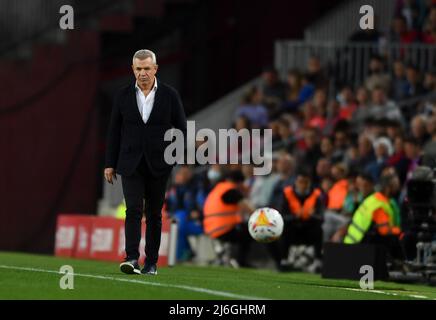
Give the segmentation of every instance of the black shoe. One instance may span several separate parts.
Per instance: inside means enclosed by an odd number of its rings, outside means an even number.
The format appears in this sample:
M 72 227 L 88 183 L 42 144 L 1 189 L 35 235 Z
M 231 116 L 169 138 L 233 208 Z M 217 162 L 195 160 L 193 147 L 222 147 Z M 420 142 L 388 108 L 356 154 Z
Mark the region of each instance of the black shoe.
M 126 274 L 139 274 L 141 273 L 139 263 L 138 265 L 138 260 L 134 259 L 129 260 L 127 259 L 122 263 L 120 265 L 120 271 Z
M 156 264 L 147 264 L 146 262 L 146 264 L 143 269 L 142 268 L 141 274 L 156 275 L 157 275 L 157 268 Z

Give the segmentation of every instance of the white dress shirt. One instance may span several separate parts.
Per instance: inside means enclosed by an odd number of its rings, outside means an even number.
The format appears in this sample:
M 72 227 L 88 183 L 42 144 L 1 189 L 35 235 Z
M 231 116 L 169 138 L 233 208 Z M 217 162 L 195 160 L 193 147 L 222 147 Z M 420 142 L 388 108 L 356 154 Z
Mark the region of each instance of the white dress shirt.
M 144 122 L 145 124 L 148 120 L 152 110 L 155 98 L 155 94 L 157 89 L 157 80 L 155 77 L 153 87 L 146 97 L 137 83 L 138 82 L 135 83 L 136 97 L 138 108 Z

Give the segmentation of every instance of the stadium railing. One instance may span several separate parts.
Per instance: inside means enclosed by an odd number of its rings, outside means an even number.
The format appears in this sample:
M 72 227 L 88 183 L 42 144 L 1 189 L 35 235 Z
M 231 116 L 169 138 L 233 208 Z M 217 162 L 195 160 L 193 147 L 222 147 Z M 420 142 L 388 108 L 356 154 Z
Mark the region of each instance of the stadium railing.
M 281 78 L 285 79 L 288 70 L 294 68 L 301 69 L 301 66 L 305 66 L 309 57 L 313 56 L 317 56 L 326 70 L 328 77 L 334 81 L 330 81 L 330 92 L 337 92 L 338 86 L 345 84 L 356 86 L 360 85 L 368 75 L 371 56 L 375 54 L 380 55 L 386 58 L 387 65 L 391 66 L 396 59 L 400 59 L 406 63 L 412 63 L 418 67 L 420 71 L 427 71 L 433 69 L 436 64 L 436 47 L 433 45 L 414 43 L 416 44 L 408 44 L 390 43 L 386 44 L 372 43 L 361 43 L 326 41 L 277 41 L 275 44 L 275 66 L 279 72 Z

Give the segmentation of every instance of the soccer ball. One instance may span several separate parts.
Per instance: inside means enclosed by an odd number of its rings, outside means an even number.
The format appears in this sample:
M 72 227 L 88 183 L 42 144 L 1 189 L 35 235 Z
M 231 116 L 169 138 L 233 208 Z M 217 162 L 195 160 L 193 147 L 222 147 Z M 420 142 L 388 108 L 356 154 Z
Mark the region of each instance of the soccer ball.
M 276 210 L 271 208 L 266 207 L 264 208 L 260 208 L 253 212 L 250 217 L 248 223 L 249 232 L 253 239 L 257 241 L 257 242 L 266 243 L 272 242 L 278 239 L 281 235 L 283 231 L 284 222 L 282 217 L 280 213 Z

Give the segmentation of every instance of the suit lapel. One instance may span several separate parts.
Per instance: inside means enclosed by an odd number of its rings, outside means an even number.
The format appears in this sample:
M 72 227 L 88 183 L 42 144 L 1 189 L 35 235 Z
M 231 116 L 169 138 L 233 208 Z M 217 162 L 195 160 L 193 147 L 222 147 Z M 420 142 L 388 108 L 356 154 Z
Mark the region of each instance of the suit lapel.
M 138 121 L 144 123 L 138 106 L 136 96 L 136 92 L 135 83 L 133 83 L 133 84 L 131 87 L 129 96 L 130 100 L 128 104 L 134 110 L 131 110 L 132 113 L 136 115 Z

